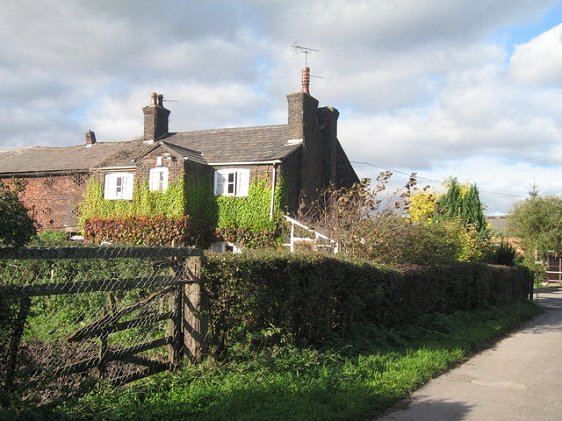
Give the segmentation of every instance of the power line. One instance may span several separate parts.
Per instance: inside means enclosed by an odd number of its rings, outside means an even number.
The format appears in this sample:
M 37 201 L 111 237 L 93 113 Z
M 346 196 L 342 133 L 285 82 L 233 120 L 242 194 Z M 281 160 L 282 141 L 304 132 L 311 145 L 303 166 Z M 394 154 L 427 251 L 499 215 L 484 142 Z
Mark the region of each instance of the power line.
M 547 156 L 551 156 L 562 152 L 562 148 L 561 150 L 546 153 L 530 157 L 517 160 L 513 160 L 505 161 L 505 163 L 486 168 L 481 169 L 463 173 L 458 175 L 468 175 L 481 172 L 502 168 L 513 165 L 518 163 L 531 161 L 542 158 Z
M 408 173 L 403 171 L 393 169 L 376 164 L 367 162 L 359 161 L 349 161 L 353 164 L 365 165 L 377 168 L 383 170 L 408 176 L 410 176 L 414 173 L 416 174 L 416 179 L 418 179 L 441 184 L 445 181 L 445 179 L 441 180 L 437 180 L 426 177 L 421 176 L 414 172 Z M 515 198 L 526 198 L 527 196 L 518 195 L 500 192 L 496 192 L 487 190 L 483 190 L 479 189 L 480 192 L 494 195 L 498 195 L 503 196 Z

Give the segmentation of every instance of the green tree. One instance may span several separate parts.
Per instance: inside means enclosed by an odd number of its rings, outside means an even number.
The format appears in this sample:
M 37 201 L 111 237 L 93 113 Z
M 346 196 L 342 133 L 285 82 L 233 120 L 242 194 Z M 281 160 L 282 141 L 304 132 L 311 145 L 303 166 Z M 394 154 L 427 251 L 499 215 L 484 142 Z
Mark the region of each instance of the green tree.
M 463 202 L 463 197 L 461 187 L 456 178 L 450 180 L 447 192 L 442 196 L 439 199 L 436 204 L 436 216 L 438 220 L 448 220 L 457 218 L 461 214 Z
M 530 198 L 515 205 L 508 217 L 508 229 L 510 234 L 514 236 L 519 237 L 524 248 L 527 258 L 530 258 L 536 250 L 540 256 L 544 257 L 547 251 L 552 250 L 558 252 L 562 247 L 562 198 L 555 196 L 550 197 L 540 196 L 531 196 Z
M 35 220 L 29 215 L 28 210 L 18 197 L 22 189 L 16 182 L 13 189 L 9 189 L 4 183 L 0 181 L 0 245 L 15 247 L 21 247 L 30 241 L 37 233 Z
M 479 192 L 476 184 L 472 184 L 462 199 L 460 213 L 461 219 L 464 225 L 469 225 L 475 228 L 477 232 L 482 233 L 487 229 L 487 223 L 485 218 L 482 204 L 479 197 Z

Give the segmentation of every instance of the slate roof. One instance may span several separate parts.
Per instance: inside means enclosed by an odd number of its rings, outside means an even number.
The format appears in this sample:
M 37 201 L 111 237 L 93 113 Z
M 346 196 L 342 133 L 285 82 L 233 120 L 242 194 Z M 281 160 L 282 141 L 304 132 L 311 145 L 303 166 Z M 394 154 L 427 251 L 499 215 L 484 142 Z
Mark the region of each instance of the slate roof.
M 284 158 L 300 147 L 300 144 L 288 144 L 287 139 L 288 134 L 287 125 L 268 126 L 222 129 L 172 133 L 161 140 L 162 144 L 176 154 L 189 160 L 203 164 L 211 163 L 256 162 L 268 162 Z M 29 147 L 6 150 L 0 150 L 0 174 L 47 172 L 83 171 L 98 168 L 134 166 L 136 159 L 143 156 L 156 146 L 156 144 L 145 144 L 141 140 L 120 142 L 98 142 L 90 147 L 84 145 L 64 147 Z
M 99 142 L 89 148 L 84 145 L 64 147 L 40 147 L 36 146 L 5 150 L 0 150 L 0 174 L 9 174 L 39 172 L 84 171 L 93 168 L 111 166 L 129 166 L 133 165 L 131 161 L 134 157 L 139 155 L 148 146 L 138 141 L 130 142 Z
M 300 144 L 288 144 L 288 125 L 283 125 L 234 128 L 172 133 L 161 140 L 167 144 L 174 145 L 201 152 L 202 157 L 209 163 L 214 164 L 218 163 L 247 162 L 268 162 L 284 158 L 300 147 Z

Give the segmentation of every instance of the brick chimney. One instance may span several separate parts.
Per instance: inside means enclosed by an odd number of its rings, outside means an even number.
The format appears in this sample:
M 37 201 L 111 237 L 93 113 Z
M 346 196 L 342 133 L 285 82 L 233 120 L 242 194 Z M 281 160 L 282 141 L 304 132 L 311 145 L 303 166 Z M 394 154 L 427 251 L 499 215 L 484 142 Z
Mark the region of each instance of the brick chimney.
M 87 130 L 89 131 L 85 133 L 85 138 L 86 146 L 91 146 L 95 144 L 96 143 L 96 139 L 95 132 L 91 131 L 93 130 Z
M 318 108 L 319 102 L 309 94 L 309 81 L 310 69 L 306 67 L 302 69 L 301 77 L 302 89 L 291 93 L 287 95 L 288 107 L 288 141 L 302 141 L 302 152 L 300 186 L 301 190 L 310 201 L 315 197 L 317 189 L 322 186 L 322 174 L 323 176 L 322 163 L 323 153 L 319 130 L 319 113 Z
M 153 92 L 151 96 L 151 101 L 150 105 L 143 107 L 144 119 L 144 141 L 152 140 L 156 140 L 164 135 L 168 133 L 168 124 L 170 111 L 163 107 L 163 95 Z

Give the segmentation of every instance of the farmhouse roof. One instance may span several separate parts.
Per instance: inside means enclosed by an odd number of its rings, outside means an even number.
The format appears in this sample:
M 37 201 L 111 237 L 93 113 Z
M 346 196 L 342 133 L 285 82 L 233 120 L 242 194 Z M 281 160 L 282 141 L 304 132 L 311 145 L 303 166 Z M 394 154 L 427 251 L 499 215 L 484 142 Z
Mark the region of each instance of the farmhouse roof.
M 162 139 L 164 143 L 199 151 L 204 159 L 209 163 L 216 164 L 234 162 L 261 162 L 282 159 L 290 154 L 300 146 L 296 144 L 288 144 L 288 125 L 271 125 L 254 127 L 231 128 L 173 133 Z
M 171 133 L 158 142 L 186 159 L 205 164 L 267 162 L 282 159 L 298 149 L 299 143 L 289 143 L 287 125 L 269 126 L 219 129 Z M 134 161 L 154 148 L 155 144 L 147 144 L 138 140 L 119 142 L 97 142 L 93 145 L 87 146 L 83 145 L 62 147 L 29 147 L 6 150 L 0 150 L 0 175 L 27 173 L 83 171 L 99 168 L 124 167 L 135 166 Z
M 130 142 L 98 142 L 94 145 L 88 147 L 84 145 L 61 147 L 40 147 L 36 146 L 5 150 L 0 150 L 0 174 L 11 174 L 45 172 L 86 171 L 93 168 L 112 166 L 131 166 L 134 155 L 138 155 L 148 146 L 138 141 Z

